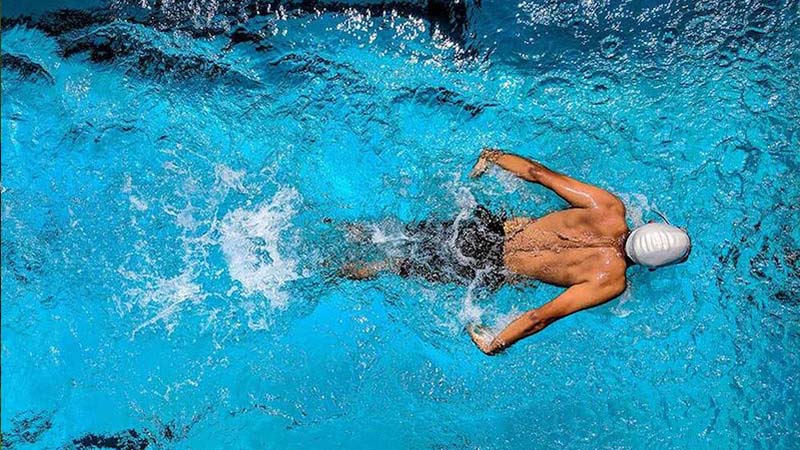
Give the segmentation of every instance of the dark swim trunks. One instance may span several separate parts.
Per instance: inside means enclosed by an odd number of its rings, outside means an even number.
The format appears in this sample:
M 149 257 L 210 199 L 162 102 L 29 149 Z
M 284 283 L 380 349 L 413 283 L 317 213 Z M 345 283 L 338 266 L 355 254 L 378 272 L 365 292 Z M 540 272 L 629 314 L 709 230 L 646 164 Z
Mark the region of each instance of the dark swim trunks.
M 398 271 L 402 277 L 420 277 L 432 282 L 454 283 L 468 285 L 475 282 L 480 286 L 489 288 L 493 290 L 498 288 L 506 281 L 506 272 L 503 262 L 504 228 L 505 216 L 494 214 L 482 206 L 477 206 L 468 216 L 446 221 L 424 221 L 407 225 L 406 233 L 409 238 L 405 245 L 404 256 Z

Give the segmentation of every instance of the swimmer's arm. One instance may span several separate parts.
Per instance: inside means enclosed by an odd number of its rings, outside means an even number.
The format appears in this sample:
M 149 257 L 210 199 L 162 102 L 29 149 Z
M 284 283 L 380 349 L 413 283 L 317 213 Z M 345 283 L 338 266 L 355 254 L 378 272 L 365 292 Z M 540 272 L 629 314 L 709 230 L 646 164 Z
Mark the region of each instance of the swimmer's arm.
M 573 313 L 602 304 L 620 295 L 625 290 L 625 281 L 615 283 L 604 283 L 588 282 L 570 287 L 554 299 L 540 307 L 526 312 L 516 319 L 491 340 L 484 340 L 474 327 L 468 329 L 473 341 L 486 355 L 496 355 L 521 340 L 539 332 L 554 322 Z
M 484 149 L 471 174 L 474 177 L 480 176 L 486 169 L 489 163 L 494 164 L 522 179 L 539 184 L 553 191 L 574 207 L 583 208 L 614 207 L 623 207 L 619 199 L 611 193 L 597 187 L 579 181 L 563 174 L 554 171 L 537 162 L 498 150 L 492 149 Z

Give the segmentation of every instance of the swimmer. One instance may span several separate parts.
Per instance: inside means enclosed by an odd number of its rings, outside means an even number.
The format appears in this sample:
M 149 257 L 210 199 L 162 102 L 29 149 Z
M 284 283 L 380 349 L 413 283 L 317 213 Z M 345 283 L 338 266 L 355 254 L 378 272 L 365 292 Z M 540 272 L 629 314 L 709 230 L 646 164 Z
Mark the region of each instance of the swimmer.
M 569 203 L 571 207 L 536 218 L 521 217 L 505 218 L 479 206 L 473 212 L 450 221 L 438 222 L 429 221 L 408 225 L 406 231 L 408 239 L 404 256 L 375 263 L 345 265 L 341 274 L 354 279 L 371 278 L 386 270 L 405 276 L 419 276 L 431 281 L 467 283 L 477 279 L 492 290 L 519 277 L 537 280 L 566 288 L 562 293 L 547 303 L 522 314 L 496 335 L 492 335 L 481 324 L 471 324 L 466 328 L 474 344 L 487 355 L 496 355 L 521 340 L 539 332 L 554 322 L 576 312 L 603 304 L 621 295 L 627 287 L 626 270 L 636 264 L 653 269 L 683 262 L 688 259 L 691 249 L 690 237 L 684 230 L 665 223 L 649 223 L 630 231 L 625 220 L 625 207 L 619 198 L 609 192 L 551 170 L 537 162 L 495 149 L 486 149 L 482 151 L 470 174 L 471 178 L 479 178 L 492 166 L 496 166 L 524 180 L 539 184 L 551 190 Z

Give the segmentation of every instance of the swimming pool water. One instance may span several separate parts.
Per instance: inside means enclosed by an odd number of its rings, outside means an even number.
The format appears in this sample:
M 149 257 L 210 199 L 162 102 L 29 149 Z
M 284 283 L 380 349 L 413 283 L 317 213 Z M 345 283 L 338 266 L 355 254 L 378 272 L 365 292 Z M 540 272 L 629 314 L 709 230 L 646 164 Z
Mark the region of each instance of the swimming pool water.
M 630 448 L 792 449 L 800 447 L 800 205 L 800 23 L 797 2 L 684 1 L 348 3 L 117 2 L 69 4 L 68 12 L 51 3 L 4 2 L 2 36 L 2 448 L 349 449 L 431 449 Z M 482 146 L 507 148 L 610 190 L 625 200 L 631 226 L 665 215 L 692 234 L 694 249 L 688 263 L 652 272 L 632 268 L 628 291 L 618 300 L 563 320 L 494 359 L 478 352 L 462 329 L 472 319 L 494 325 L 552 298 L 560 289 L 540 284 L 487 292 L 388 276 L 362 283 L 332 278 L 333 266 L 353 253 L 340 228 L 344 222 L 366 223 L 377 246 L 392 242 L 399 222 L 451 216 L 477 202 L 518 214 L 540 215 L 565 205 L 551 193 L 497 172 L 475 182 L 465 176 Z

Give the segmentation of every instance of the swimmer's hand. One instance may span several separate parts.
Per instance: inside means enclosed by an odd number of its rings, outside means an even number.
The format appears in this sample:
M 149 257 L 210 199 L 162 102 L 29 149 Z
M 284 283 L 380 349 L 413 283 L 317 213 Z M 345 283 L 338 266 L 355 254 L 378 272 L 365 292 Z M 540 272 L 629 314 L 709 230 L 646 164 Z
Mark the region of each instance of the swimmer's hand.
M 489 168 L 489 164 L 494 162 L 502 153 L 501 151 L 495 149 L 487 148 L 483 148 L 478 158 L 469 175 L 472 178 L 478 178 L 484 174 Z
M 467 331 L 474 344 L 484 353 L 487 355 L 496 355 L 501 349 L 494 345 L 494 338 L 484 326 L 477 324 L 471 324 L 467 326 Z

